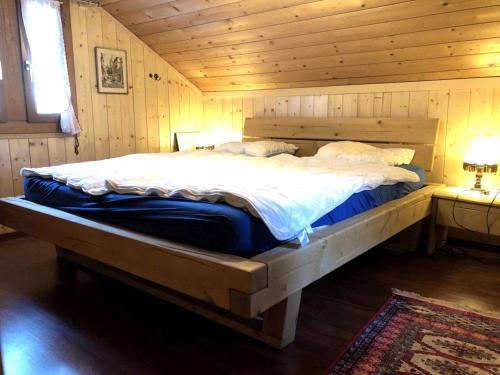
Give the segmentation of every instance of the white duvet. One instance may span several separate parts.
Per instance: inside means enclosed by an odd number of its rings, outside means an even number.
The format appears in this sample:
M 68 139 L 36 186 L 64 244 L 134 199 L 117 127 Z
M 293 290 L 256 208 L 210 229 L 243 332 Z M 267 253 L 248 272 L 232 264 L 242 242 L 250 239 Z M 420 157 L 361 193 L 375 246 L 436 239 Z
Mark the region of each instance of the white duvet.
M 59 181 L 92 195 L 100 195 L 110 192 L 149 195 L 154 194 L 165 197 L 177 195 L 196 200 L 224 201 L 231 205 L 248 209 L 253 215 L 262 219 L 276 238 L 282 241 L 298 237 L 305 243 L 306 232 L 312 223 L 345 201 L 353 194 L 360 191 L 375 188 L 383 184 L 392 184 L 398 182 L 416 182 L 420 179 L 416 174 L 401 168 L 372 163 L 349 162 L 337 160 L 324 161 L 313 157 L 299 158 L 285 153 L 271 158 L 253 157 L 206 151 L 189 151 L 165 154 L 136 154 L 106 160 L 40 168 L 24 168 L 21 172 L 23 176 L 37 175 Z

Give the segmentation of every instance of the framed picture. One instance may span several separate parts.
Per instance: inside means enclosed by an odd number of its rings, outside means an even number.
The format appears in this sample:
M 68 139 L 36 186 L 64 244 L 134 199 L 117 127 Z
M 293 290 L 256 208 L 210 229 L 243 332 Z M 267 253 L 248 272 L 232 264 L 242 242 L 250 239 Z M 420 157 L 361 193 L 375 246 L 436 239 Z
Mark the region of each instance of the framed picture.
M 175 132 L 175 138 L 174 149 L 181 151 L 193 150 L 197 149 L 198 144 L 201 136 L 201 132 Z
M 106 48 L 96 47 L 95 51 L 96 59 L 97 87 L 99 93 L 114 94 L 128 94 L 127 69 L 127 60 L 126 51 Z

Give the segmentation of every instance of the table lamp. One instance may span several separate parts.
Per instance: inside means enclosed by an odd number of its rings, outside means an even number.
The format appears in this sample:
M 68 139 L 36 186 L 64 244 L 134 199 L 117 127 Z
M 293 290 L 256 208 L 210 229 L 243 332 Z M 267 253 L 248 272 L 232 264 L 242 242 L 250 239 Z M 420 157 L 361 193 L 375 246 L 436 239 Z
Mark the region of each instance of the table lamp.
M 477 138 L 472 141 L 469 148 L 464 156 L 463 163 L 463 170 L 471 172 L 476 172 L 476 179 L 474 187 L 470 190 L 478 191 L 484 194 L 490 193 L 481 187 L 481 180 L 484 173 L 491 173 L 496 174 L 499 160 L 500 158 L 499 152 L 500 146 L 500 141 L 490 138 Z

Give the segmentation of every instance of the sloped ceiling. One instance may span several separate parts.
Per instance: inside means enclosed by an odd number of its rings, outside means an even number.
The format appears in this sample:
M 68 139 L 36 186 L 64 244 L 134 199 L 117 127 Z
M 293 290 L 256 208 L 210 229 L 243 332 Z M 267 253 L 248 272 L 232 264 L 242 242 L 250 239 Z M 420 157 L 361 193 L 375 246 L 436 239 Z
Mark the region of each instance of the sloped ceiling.
M 107 10 L 203 91 L 247 90 L 304 87 L 495 76 L 500 74 L 500 0 L 207 0 L 105 0 L 102 5 Z

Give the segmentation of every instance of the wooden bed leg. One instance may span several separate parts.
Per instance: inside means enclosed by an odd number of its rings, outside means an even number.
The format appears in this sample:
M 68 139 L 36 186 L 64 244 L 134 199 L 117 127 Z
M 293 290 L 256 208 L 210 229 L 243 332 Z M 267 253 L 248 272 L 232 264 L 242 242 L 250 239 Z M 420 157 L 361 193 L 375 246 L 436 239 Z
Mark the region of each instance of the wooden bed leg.
M 279 344 L 279 348 L 283 348 L 294 341 L 300 306 L 301 296 L 301 289 L 268 310 L 263 315 L 263 320 L 262 333 L 275 338 L 278 339 Z

